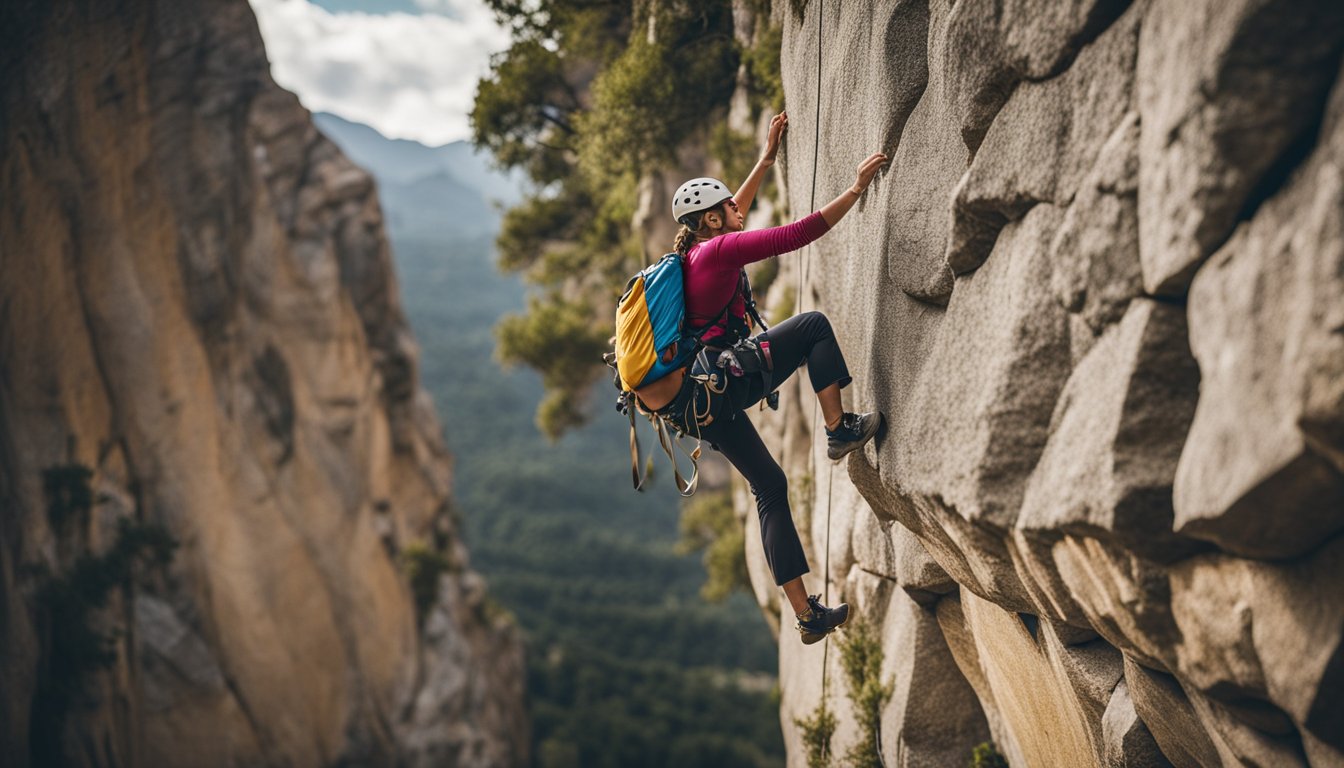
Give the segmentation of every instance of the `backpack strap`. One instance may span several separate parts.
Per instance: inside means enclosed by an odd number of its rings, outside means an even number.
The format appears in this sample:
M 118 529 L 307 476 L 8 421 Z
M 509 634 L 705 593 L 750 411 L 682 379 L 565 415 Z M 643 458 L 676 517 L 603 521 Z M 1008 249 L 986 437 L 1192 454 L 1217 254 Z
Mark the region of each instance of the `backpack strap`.
M 694 494 L 698 484 L 698 461 L 701 455 L 701 447 L 698 439 L 695 449 L 689 452 L 680 446 L 678 439 L 670 434 L 666 422 L 661 418 L 654 418 L 655 431 L 658 435 L 663 448 L 671 461 L 675 480 L 679 494 L 684 497 L 688 497 Z M 673 446 L 679 447 L 692 463 L 692 471 L 690 481 L 685 480 L 680 472 Z
M 739 286 L 743 296 L 746 310 L 751 317 L 763 331 L 769 331 L 769 326 L 761 317 L 758 311 L 752 290 L 745 269 L 742 269 Z
M 702 449 L 698 435 L 695 448 L 689 452 L 681 445 L 678 434 L 673 434 L 665 418 L 659 413 L 648 414 L 661 446 L 670 459 L 678 492 L 685 497 L 693 495 L 698 485 L 698 461 L 702 454 Z M 632 482 L 635 490 L 641 492 L 648 479 L 650 467 L 646 466 L 641 473 L 641 465 L 645 464 L 637 435 L 635 414 L 637 409 L 635 402 L 628 402 L 627 412 L 630 424 L 630 446 L 632 465 Z M 681 473 L 676 456 L 677 448 L 690 460 L 692 467 L 691 477 L 688 481 Z M 688 377 L 688 386 L 694 387 L 695 383 Z
M 627 409 L 630 423 L 630 447 L 632 466 L 632 479 L 634 490 L 642 493 L 644 483 L 648 476 L 647 470 L 642 476 L 640 469 L 642 458 L 636 431 L 635 408 L 632 406 Z
M 717 326 L 727 315 L 731 308 L 731 304 L 739 295 L 741 285 L 739 282 L 739 290 L 735 290 L 728 302 L 720 312 L 707 324 L 694 331 L 690 336 L 699 347 L 703 342 L 703 336 L 710 330 Z
M 727 316 L 732 304 L 740 295 L 743 299 L 746 312 L 763 331 L 769 330 L 769 325 L 760 317 L 745 269 L 740 269 L 738 284 L 724 307 L 708 324 L 701 327 L 691 335 L 697 344 L 701 344 L 704 335 L 711 329 L 715 327 Z

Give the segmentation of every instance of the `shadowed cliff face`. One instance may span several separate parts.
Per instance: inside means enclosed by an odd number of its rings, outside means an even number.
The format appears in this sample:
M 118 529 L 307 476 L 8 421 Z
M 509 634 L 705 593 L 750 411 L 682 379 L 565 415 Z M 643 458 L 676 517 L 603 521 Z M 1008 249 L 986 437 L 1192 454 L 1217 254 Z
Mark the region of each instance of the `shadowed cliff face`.
M 417 381 L 417 350 L 402 315 L 373 183 L 319 134 L 294 96 L 274 85 L 248 4 L 140 1 L 117 4 L 19 2 L 3 11 L 3 101 L 0 108 L 0 609 L 0 752 L 16 763 L 187 765 L 333 764 L 506 765 L 526 762 L 521 651 L 511 626 L 489 609 L 480 580 L 469 570 L 450 502 L 451 466 L 434 412 Z M 167 567 L 139 567 L 107 588 L 84 622 L 108 639 L 107 656 L 75 678 L 63 671 L 69 616 L 51 607 L 51 585 L 116 548 L 125 519 L 168 534 L 179 543 Z M 54 519 L 45 469 L 87 466 L 93 497 L 74 521 Z M 404 568 L 410 549 L 429 576 L 419 613 Z
M 884 150 L 893 160 L 842 225 L 801 255 L 787 255 L 778 286 L 804 278 L 802 306 L 831 316 L 857 379 L 845 395 L 852 410 L 884 410 L 889 424 L 879 441 L 832 469 L 811 429 L 813 398 L 792 381 L 781 414 L 763 417 L 763 431 L 787 464 L 814 572 L 808 587 L 849 601 L 880 630 L 894 694 L 881 715 L 886 766 L 966 764 L 974 744 L 992 738 L 1015 765 L 1344 765 L 1344 604 L 1340 530 L 1344 530 L 1344 264 L 1344 6 L 1333 2 L 914 0 L 891 2 L 774 3 L 791 124 L 785 162 L 789 205 L 796 216 L 808 211 L 817 130 L 817 205 L 844 189 L 867 152 Z M 793 764 L 804 764 L 798 718 L 820 703 L 823 651 L 800 646 L 785 616 L 781 639 L 782 718 Z M 837 654 L 831 653 L 830 703 L 846 707 Z M 758 585 L 770 582 L 749 535 L 748 552 Z M 836 753 L 856 736 L 842 713 Z

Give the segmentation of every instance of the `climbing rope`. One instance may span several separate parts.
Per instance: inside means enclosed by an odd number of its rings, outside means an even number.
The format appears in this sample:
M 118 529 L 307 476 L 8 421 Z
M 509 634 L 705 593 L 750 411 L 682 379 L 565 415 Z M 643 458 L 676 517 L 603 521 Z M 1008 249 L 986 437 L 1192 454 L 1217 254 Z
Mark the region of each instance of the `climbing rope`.
M 817 0 L 817 33 L 816 37 L 817 55 L 817 74 L 815 98 L 813 160 L 809 211 L 815 211 L 820 147 L 820 134 L 824 0 Z M 829 567 L 831 516 L 831 496 L 834 465 L 828 469 L 825 550 L 823 568 L 823 604 L 829 604 L 830 571 Z M 799 252 L 798 259 L 799 287 L 796 304 L 796 314 L 803 314 L 804 297 L 808 290 L 811 259 L 815 245 L 811 243 L 807 248 Z M 830 643 L 824 642 L 821 669 L 822 688 L 821 693 L 822 705 L 824 709 L 828 694 L 828 660 Z M 812 422 L 814 429 L 819 420 L 819 400 L 814 399 Z M 810 455 L 811 477 L 817 478 L 815 449 Z M 829 743 L 824 757 L 829 758 Z
M 816 38 L 817 54 L 816 106 L 815 110 L 812 178 L 809 211 L 815 211 L 820 143 L 820 130 L 822 75 L 822 61 L 824 0 L 817 0 L 817 34 Z M 825 548 L 823 571 L 823 603 L 829 606 L 830 571 L 829 567 L 832 500 L 833 492 L 834 462 L 828 466 Z M 798 254 L 798 270 L 800 277 L 796 306 L 796 314 L 802 314 L 804 296 L 808 288 L 811 259 L 815 245 L 810 245 Z M 829 640 L 824 643 L 821 669 L 822 687 L 821 695 L 823 708 L 827 699 Z M 876 730 L 876 751 L 880 766 L 886 768 L 882 747 L 880 714 Z M 818 423 L 819 399 L 814 399 L 812 422 L 814 426 Z M 816 453 L 815 448 L 811 453 L 811 476 L 816 479 L 817 475 L 815 468 Z M 829 743 L 827 743 L 825 757 L 829 760 Z M 898 740 L 898 750 L 903 744 Z M 810 257 L 804 260 L 804 252 Z

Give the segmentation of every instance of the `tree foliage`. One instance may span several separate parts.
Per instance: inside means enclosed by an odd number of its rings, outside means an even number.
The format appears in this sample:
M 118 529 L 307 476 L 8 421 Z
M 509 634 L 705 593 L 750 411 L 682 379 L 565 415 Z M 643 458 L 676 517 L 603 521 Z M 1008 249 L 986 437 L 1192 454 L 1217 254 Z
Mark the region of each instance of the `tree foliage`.
M 880 744 L 881 711 L 892 695 L 893 682 L 882 682 L 881 674 L 884 656 L 877 632 L 871 625 L 857 620 L 836 637 L 842 670 L 847 686 L 847 693 L 857 720 L 859 739 L 848 747 L 840 758 L 839 764 L 848 768 L 881 768 Z M 827 768 L 835 763 L 832 751 L 832 739 L 838 724 L 835 714 L 829 710 L 824 699 L 808 718 L 795 718 L 795 725 L 799 727 L 809 768 Z
M 501 360 L 531 366 L 542 374 L 547 390 L 537 412 L 538 427 L 552 439 L 585 421 L 588 390 L 604 371 L 600 356 L 611 333 L 612 307 L 627 275 L 642 265 L 643 254 L 631 226 L 640 177 L 671 165 L 685 141 L 705 141 L 707 128 L 722 120 L 741 56 L 733 39 L 731 3 L 726 0 L 704 0 L 651 4 L 609 0 L 489 0 L 493 11 L 513 32 L 513 46 L 493 60 L 489 74 L 480 82 L 471 116 L 474 144 L 489 150 L 501 166 L 524 170 L 535 185 L 530 196 L 505 216 L 498 243 L 501 267 L 522 273 L 536 291 L 525 313 L 504 319 L 498 329 Z
M 750 579 L 745 558 L 745 534 L 743 526 L 734 515 L 730 491 L 724 490 L 712 493 L 702 493 L 684 503 L 679 523 L 681 536 L 678 546 L 679 551 L 685 553 L 704 551 L 703 560 L 707 572 L 706 581 L 701 590 L 701 596 L 709 602 L 720 602 L 728 598 L 734 591 L 751 592 Z
M 777 26 L 769 26 L 756 43 L 744 52 L 743 60 L 748 78 L 750 104 L 755 112 L 765 109 L 775 112 L 784 110 L 784 95 L 780 62 L 780 54 L 782 42 L 782 29 Z
M 969 764 L 970 768 L 1008 768 L 1009 764 L 993 742 L 983 742 L 974 747 Z
M 794 723 L 800 730 L 808 768 L 829 768 L 831 757 L 831 740 L 838 724 L 835 715 L 827 707 L 824 698 L 809 718 L 795 718 Z
M 838 639 L 842 668 L 848 687 L 848 695 L 859 723 L 860 739 L 845 752 L 845 764 L 851 768 L 880 768 L 879 731 L 881 724 L 881 710 L 892 694 L 894 684 L 882 681 L 881 672 L 884 655 L 877 633 L 871 625 L 859 619 Z
M 503 362 L 523 363 L 541 372 L 546 393 L 538 409 L 538 423 L 546 433 L 554 435 L 583 423 L 581 397 L 594 377 L 587 360 L 599 360 L 607 345 L 608 331 L 594 324 L 592 307 L 584 300 L 571 300 L 557 294 L 547 301 L 532 297 L 526 313 L 506 316 L 497 327 L 497 353 Z
M 410 587 L 416 611 L 417 619 L 422 624 L 438 599 L 440 578 L 444 574 L 455 570 L 453 564 L 441 549 L 421 541 L 413 541 L 400 551 L 399 557 Z
M 513 44 L 504 57 L 496 60 L 493 79 L 482 80 L 479 85 L 472 114 L 474 136 L 477 144 L 489 150 L 502 166 L 522 168 L 534 179 L 543 184 L 561 179 L 569 166 L 566 158 L 576 134 L 571 117 L 579 108 L 578 94 L 565 76 L 564 63 L 560 57 L 537 40 L 525 39 Z

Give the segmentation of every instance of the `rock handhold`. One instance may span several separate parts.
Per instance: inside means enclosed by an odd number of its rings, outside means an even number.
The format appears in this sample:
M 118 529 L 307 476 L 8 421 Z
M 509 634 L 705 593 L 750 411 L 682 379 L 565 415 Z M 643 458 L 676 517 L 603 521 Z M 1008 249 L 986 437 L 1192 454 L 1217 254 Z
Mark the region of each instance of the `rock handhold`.
M 948 100 L 956 106 L 964 145 L 975 154 L 987 128 L 1021 79 L 1042 80 L 1053 76 L 1066 66 L 1081 46 L 1109 25 L 1128 3 L 1124 0 L 962 0 L 954 5 L 945 55 L 938 63 L 947 74 Z
M 1137 112 L 1129 112 L 1099 151 L 1095 166 L 1082 181 L 1060 229 L 1051 245 L 1052 287 L 1058 300 L 1069 312 L 1078 314 L 1092 334 L 1100 334 L 1107 326 L 1120 320 L 1129 301 L 1142 293 L 1142 279 L 1137 240 L 1137 153 L 1139 130 Z M 1090 347 L 1090 339 L 1075 340 L 1075 347 Z

